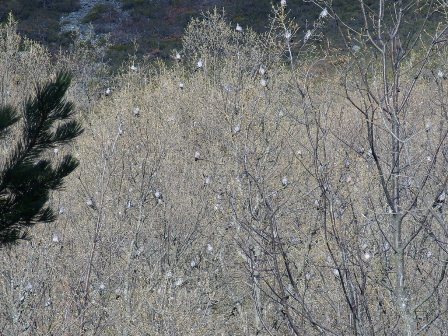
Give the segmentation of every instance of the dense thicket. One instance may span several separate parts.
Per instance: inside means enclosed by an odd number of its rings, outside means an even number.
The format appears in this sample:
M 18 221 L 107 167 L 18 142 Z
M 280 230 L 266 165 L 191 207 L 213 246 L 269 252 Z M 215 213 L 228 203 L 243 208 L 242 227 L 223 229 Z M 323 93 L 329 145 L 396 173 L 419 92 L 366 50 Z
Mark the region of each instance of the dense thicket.
M 447 251 L 446 209 L 448 142 L 446 81 L 447 63 L 445 7 L 436 2 L 394 2 L 389 6 L 370 7 L 362 0 L 356 9 L 365 22 L 361 30 L 349 26 L 328 3 L 317 1 L 315 25 L 301 26 L 287 16 L 287 6 L 276 6 L 267 33 L 261 34 L 229 24 L 217 11 L 191 22 L 183 38 L 183 48 L 173 51 L 174 66 L 147 64 L 134 58 L 112 80 L 82 58 L 70 96 L 81 100 L 87 127 L 72 149 L 81 162 L 76 175 L 69 177 L 66 191 L 54 193 L 49 204 L 62 212 L 55 223 L 34 228 L 33 240 L 3 255 L 0 280 L 3 291 L 0 319 L 5 334 L 166 335 L 393 335 L 444 334 L 446 329 Z M 338 21 L 342 50 L 317 50 L 312 42 L 322 38 L 322 28 L 330 19 Z M 422 17 L 438 12 L 439 26 L 426 30 L 426 21 L 415 21 L 416 33 L 402 30 L 417 10 Z M 21 101 L 12 81 L 10 103 Z M 25 69 L 9 66 L 10 77 Z M 2 53 L 0 66 L 11 64 Z M 61 63 L 75 65 L 70 56 Z

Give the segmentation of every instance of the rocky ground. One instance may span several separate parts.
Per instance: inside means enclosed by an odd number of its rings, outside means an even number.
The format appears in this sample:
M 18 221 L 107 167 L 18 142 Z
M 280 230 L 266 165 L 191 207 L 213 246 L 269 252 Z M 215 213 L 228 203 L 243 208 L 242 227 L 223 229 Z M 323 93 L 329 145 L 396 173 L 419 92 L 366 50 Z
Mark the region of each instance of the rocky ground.
M 80 0 L 80 9 L 66 15 L 62 15 L 60 21 L 61 33 L 76 32 L 81 39 L 93 38 L 96 39 L 107 33 L 113 32 L 121 23 L 129 18 L 129 14 L 123 10 L 120 1 L 114 0 Z M 85 18 L 100 5 L 104 5 L 109 13 L 109 19 L 102 23 L 100 30 L 94 28 L 93 24 Z

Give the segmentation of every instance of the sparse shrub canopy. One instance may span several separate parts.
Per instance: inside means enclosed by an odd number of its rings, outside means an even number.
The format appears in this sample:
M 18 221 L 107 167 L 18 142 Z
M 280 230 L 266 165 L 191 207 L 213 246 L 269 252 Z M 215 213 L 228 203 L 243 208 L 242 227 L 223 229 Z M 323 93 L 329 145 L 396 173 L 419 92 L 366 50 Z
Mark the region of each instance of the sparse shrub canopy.
M 19 245 L 2 259 L 0 281 L 5 289 L 0 310 L 5 334 L 107 335 L 393 335 L 444 334 L 447 329 L 447 252 L 446 211 L 448 148 L 446 77 L 446 5 L 441 1 L 360 1 L 351 3 L 350 12 L 341 13 L 330 1 L 313 1 L 315 22 L 296 22 L 290 15 L 288 1 L 275 1 L 265 34 L 257 34 L 236 16 L 231 22 L 218 9 L 191 21 L 183 35 L 183 46 L 172 52 L 172 63 L 150 63 L 133 55 L 114 76 L 109 76 L 103 63 L 88 61 L 100 55 L 80 49 L 56 61 L 58 67 L 73 68 L 75 85 L 70 95 L 81 102 L 86 131 L 73 142 L 70 150 L 80 161 L 76 174 L 66 176 L 66 189 L 52 193 L 47 206 L 60 210 L 57 222 L 34 227 L 32 243 Z M 11 78 L 21 78 L 32 66 L 16 69 L 3 51 L 0 55 L 0 65 Z M 2 101 L 17 107 L 21 84 L 5 80 L 9 93 L 1 92 Z M 13 107 L 3 109 L 3 129 L 17 126 Z M 42 145 L 63 132 L 41 133 Z M 8 41 L 0 40 L 1 45 L 17 45 L 20 35 Z M 42 106 L 30 100 L 24 111 Z M 322 34 L 329 27 L 334 30 L 330 36 Z

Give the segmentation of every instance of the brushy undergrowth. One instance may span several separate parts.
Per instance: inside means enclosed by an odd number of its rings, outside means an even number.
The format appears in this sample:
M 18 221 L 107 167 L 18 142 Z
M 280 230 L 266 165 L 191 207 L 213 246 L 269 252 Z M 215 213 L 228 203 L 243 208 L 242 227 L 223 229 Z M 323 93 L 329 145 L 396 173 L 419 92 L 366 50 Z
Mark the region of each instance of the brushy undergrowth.
M 256 335 L 287 335 L 299 330 L 306 335 L 351 334 L 357 325 L 371 325 L 375 333 L 396 334 L 407 323 L 390 287 L 394 279 L 394 243 L 386 238 L 393 234 L 391 210 L 382 194 L 375 155 L 388 159 L 391 139 L 385 120 L 378 116 L 369 121 L 346 97 L 361 105 L 366 102 L 357 67 L 370 69 L 371 90 L 381 91 L 381 68 L 368 55 L 368 46 L 340 57 L 317 53 L 308 42 L 318 39 L 324 16 L 305 39 L 294 41 L 287 34 L 307 35 L 288 18 L 283 7 L 276 7 L 271 28 L 261 35 L 247 29 L 240 33 L 215 11 L 191 22 L 183 38 L 183 49 L 173 52 L 174 65 L 147 64 L 134 58 L 113 78 L 107 77 L 105 68 L 95 61 L 102 55 L 79 44 L 72 53 L 59 56 L 55 65 L 44 48 L 15 34 L 13 22 L 0 29 L 0 73 L 2 77 L 2 102 L 18 103 L 36 80 L 52 76 L 58 68 L 71 69 L 76 77 L 69 97 L 84 113 L 85 132 L 71 149 L 82 163 L 63 191 L 54 194 L 50 205 L 61 210 L 57 223 L 35 228 L 32 240 L 10 250 L 2 250 L 0 282 L 3 291 L 0 313 L 0 332 L 13 335 Z M 416 80 L 402 124 L 407 143 L 402 186 L 405 200 L 421 195 L 405 219 L 405 235 L 415 236 L 406 255 L 406 266 L 412 276 L 406 287 L 416 301 L 426 298 L 435 283 L 438 289 L 415 310 L 419 328 L 430 322 L 432 330 L 446 330 L 446 302 L 441 295 L 448 288 L 444 274 L 446 259 L 443 243 L 446 209 L 431 214 L 434 198 L 446 184 L 447 148 L 447 124 L 445 84 L 446 50 L 441 47 L 431 54 L 431 62 L 420 68 L 424 46 L 403 66 L 403 87 Z M 376 154 L 369 150 L 369 135 L 364 130 L 368 122 L 378 125 Z M 357 299 L 358 311 L 350 306 L 352 296 Z

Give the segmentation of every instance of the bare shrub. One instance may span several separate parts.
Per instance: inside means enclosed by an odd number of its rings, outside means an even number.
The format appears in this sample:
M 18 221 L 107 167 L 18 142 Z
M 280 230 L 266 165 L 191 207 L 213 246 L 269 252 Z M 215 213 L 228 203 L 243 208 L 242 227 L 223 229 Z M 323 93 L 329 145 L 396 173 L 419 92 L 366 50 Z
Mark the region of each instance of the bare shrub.
M 294 43 L 286 34 L 308 36 L 287 18 L 287 7 L 275 7 L 271 30 L 261 36 L 244 27 L 241 32 L 215 12 L 193 21 L 185 33 L 183 49 L 173 55 L 177 63 L 172 67 L 133 62 L 107 84 L 110 90 L 100 95 L 103 76 L 90 100 L 87 130 L 75 146 L 82 165 L 65 192 L 54 195 L 53 203 L 62 209 L 58 224 L 42 227 L 32 242 L 3 256 L 1 281 L 5 293 L 1 313 L 4 332 L 14 334 L 159 335 L 204 335 L 227 334 L 292 335 L 391 334 L 444 333 L 447 307 L 442 295 L 446 287 L 446 208 L 440 197 L 446 188 L 447 132 L 444 52 L 441 30 L 428 42 L 412 44 L 404 59 L 395 51 L 400 28 L 393 37 L 380 36 L 385 41 L 379 51 L 366 33 L 341 30 L 347 41 L 342 63 L 310 57 L 304 38 Z M 337 16 L 328 5 L 320 2 L 322 14 L 311 34 L 318 39 L 319 25 Z M 323 67 L 332 67 L 331 72 L 312 77 Z M 423 79 L 425 68 L 434 76 Z

